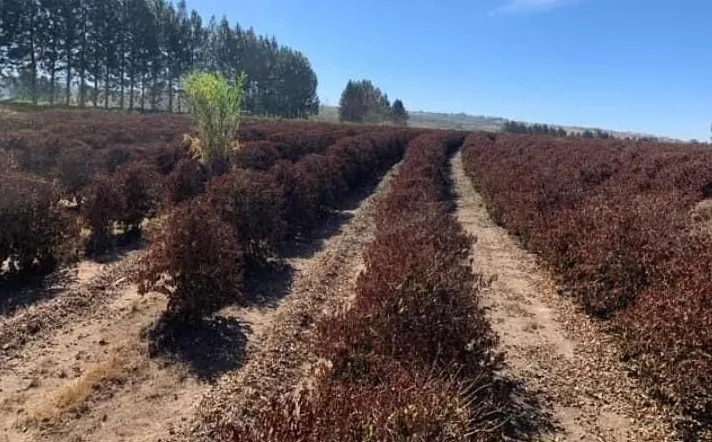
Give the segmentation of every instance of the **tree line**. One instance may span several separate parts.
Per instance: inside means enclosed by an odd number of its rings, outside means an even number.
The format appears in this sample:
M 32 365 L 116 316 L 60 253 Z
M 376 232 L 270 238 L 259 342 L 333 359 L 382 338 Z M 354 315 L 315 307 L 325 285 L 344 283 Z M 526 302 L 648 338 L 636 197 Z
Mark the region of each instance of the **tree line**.
M 562 137 L 566 137 L 568 134 L 566 130 L 545 124 L 529 124 L 513 121 L 506 121 L 502 127 L 502 131 L 510 133 L 537 135 L 544 135 Z
M 530 124 L 514 121 L 506 121 L 503 125 L 501 130 L 504 132 L 513 133 L 535 135 L 543 135 L 559 137 L 569 137 L 590 138 L 605 139 L 614 138 L 610 132 L 599 129 L 586 129 L 581 132 L 568 132 L 564 129 L 560 127 L 550 126 L 546 124 Z M 642 136 L 635 139 L 642 140 Z
M 232 79 L 242 72 L 246 73 L 244 108 L 248 113 L 287 117 L 305 117 L 318 112 L 317 79 L 308 59 L 300 52 L 278 43 L 275 38 L 256 34 L 252 28 L 244 29 L 239 24 L 231 25 L 225 17 L 218 22 L 213 15 L 206 24 L 195 10 L 188 11 L 184 0 L 175 5 L 164 0 L 0 0 L 0 79 L 9 91 L 33 102 L 46 101 L 52 104 L 58 103 L 109 107 L 116 106 L 128 109 L 181 111 L 180 78 L 195 69 L 219 72 Z
M 387 94 L 384 93 L 369 80 L 363 80 L 359 81 L 349 80 L 342 93 L 339 103 L 339 120 L 342 121 L 362 123 L 373 123 L 390 122 L 405 125 L 409 117 L 404 105 L 400 99 L 397 99 L 391 104 Z

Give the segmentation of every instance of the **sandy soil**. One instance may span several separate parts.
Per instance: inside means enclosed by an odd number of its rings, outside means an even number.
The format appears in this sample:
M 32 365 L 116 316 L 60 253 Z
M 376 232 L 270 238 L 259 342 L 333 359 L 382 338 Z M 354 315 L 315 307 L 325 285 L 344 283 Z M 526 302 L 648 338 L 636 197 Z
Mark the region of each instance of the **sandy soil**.
M 145 302 L 134 290 L 127 289 L 127 277 L 135 268 L 137 252 L 129 252 L 114 257 L 106 262 L 83 261 L 72 268 L 62 269 L 38 285 L 13 294 L 5 304 L 0 319 L 0 437 L 10 441 L 35 440 L 43 426 L 52 421 L 64 406 L 57 406 L 58 402 L 71 401 L 88 394 L 83 389 L 97 382 L 95 378 L 100 373 L 99 380 L 120 380 L 114 373 L 114 365 L 118 363 L 119 348 L 124 353 L 126 329 L 117 330 L 116 320 L 137 309 Z
M 670 425 L 670 417 L 642 392 L 618 361 L 615 343 L 602 330 L 600 325 L 587 318 L 574 307 L 570 301 L 557 294 L 556 287 L 545 271 L 537 265 L 535 257 L 522 249 L 504 230 L 493 223 L 480 196 L 464 173 L 461 156 L 457 153 L 452 162 L 454 184 L 457 196 L 458 218 L 466 230 L 477 238 L 474 250 L 475 270 L 495 279 L 489 288 L 483 290 L 482 296 L 506 356 L 507 367 L 503 375 L 523 384 L 529 393 L 538 397 L 553 419 L 551 430 L 538 436 L 539 440 L 556 441 L 659 441 L 676 440 Z

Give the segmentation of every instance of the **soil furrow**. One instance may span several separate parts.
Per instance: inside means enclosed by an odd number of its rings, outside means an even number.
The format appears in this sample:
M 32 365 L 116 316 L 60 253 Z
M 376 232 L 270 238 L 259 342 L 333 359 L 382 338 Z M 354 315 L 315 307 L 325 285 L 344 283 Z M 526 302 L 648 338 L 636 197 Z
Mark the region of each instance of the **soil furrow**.
M 293 392 L 310 365 L 315 362 L 309 351 L 309 338 L 314 322 L 321 317 L 347 305 L 353 295 L 357 278 L 363 267 L 362 251 L 366 243 L 371 240 L 374 232 L 373 216 L 375 200 L 387 191 L 388 183 L 400 165 L 396 165 L 381 181 L 376 190 L 355 209 L 349 213 L 350 220 L 337 234 L 324 242 L 322 250 L 310 257 L 290 259 L 294 272 L 290 293 L 263 323 L 262 332 L 247 344 L 247 362 L 242 369 L 225 377 L 203 397 L 192 422 L 185 427 L 179 439 L 186 440 L 215 441 L 216 428 L 235 419 L 239 419 L 242 413 L 250 408 L 250 402 L 262 397 L 272 397 Z
M 21 357 L 26 348 L 32 345 L 41 345 L 42 341 L 48 339 L 65 328 L 83 320 L 92 315 L 102 315 L 102 306 L 118 296 L 129 283 L 130 275 L 135 272 L 140 251 L 129 251 L 115 260 L 104 264 L 91 261 L 82 261 L 75 267 L 60 270 L 46 279 L 41 286 L 27 289 L 39 301 L 22 308 L 17 309 L 8 316 L 0 317 L 0 370 L 6 369 L 5 365 Z
M 464 172 L 460 152 L 453 159 L 453 178 L 457 196 L 457 217 L 466 230 L 477 238 L 474 254 L 475 269 L 488 277 L 495 277 L 490 287 L 482 291 L 482 296 L 506 356 L 505 376 L 522 382 L 527 390 L 538 397 L 554 416 L 556 429 L 554 433 L 542 436 L 542 440 L 565 441 L 655 441 L 675 440 L 667 412 L 655 405 L 626 373 L 618 358 L 615 342 L 603 332 L 601 326 L 580 313 L 570 301 L 560 296 L 551 278 L 537 264 L 534 256 L 519 247 L 506 231 L 493 223 L 481 198 Z

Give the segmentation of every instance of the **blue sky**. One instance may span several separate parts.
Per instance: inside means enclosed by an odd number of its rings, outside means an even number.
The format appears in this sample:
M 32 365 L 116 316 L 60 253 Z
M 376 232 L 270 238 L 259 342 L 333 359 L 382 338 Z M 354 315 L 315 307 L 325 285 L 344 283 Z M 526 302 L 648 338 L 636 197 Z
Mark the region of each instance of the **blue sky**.
M 636 131 L 681 138 L 709 139 L 712 116 L 712 33 L 709 24 L 712 19 L 712 2 L 708 0 L 451 0 L 430 1 L 374 0 L 244 0 L 240 1 L 188 0 L 188 7 L 197 9 L 204 17 L 226 15 L 231 22 L 254 27 L 257 32 L 273 35 L 281 42 L 307 54 L 319 78 L 319 95 L 324 103 L 335 105 L 347 80 L 369 78 L 393 98 L 401 98 L 408 109 L 499 116 L 519 120 Z

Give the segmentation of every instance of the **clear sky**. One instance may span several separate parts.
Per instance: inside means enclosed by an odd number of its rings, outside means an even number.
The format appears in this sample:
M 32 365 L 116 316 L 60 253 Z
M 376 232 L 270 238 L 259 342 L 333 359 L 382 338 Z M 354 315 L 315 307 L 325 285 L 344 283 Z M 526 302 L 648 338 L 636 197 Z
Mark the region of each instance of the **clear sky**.
M 382 0 L 187 0 L 189 8 L 196 8 L 203 17 L 226 15 L 230 22 L 254 27 L 257 32 L 276 36 L 279 42 L 300 50 L 310 59 L 319 79 L 319 96 L 325 104 L 336 105 L 347 79 L 369 78 L 392 98 L 401 98 L 408 109 L 496 116 L 533 122 L 600 127 L 615 130 L 627 130 L 681 138 L 709 139 L 712 116 L 712 1 L 706 0 Z

